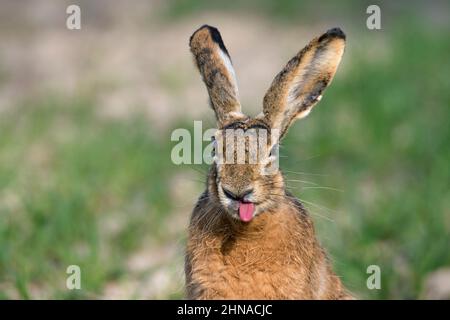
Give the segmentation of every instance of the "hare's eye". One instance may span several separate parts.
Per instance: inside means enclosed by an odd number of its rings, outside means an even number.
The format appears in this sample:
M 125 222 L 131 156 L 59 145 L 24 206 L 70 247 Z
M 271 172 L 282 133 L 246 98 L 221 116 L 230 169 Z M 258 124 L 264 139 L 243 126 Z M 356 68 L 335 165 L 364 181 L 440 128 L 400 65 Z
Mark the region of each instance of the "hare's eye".
M 217 142 L 214 137 L 212 137 L 212 142 L 211 155 L 213 158 L 216 154 Z
M 271 149 L 269 155 L 269 157 L 276 157 L 278 154 L 278 146 L 279 148 L 278 144 L 275 144 Z

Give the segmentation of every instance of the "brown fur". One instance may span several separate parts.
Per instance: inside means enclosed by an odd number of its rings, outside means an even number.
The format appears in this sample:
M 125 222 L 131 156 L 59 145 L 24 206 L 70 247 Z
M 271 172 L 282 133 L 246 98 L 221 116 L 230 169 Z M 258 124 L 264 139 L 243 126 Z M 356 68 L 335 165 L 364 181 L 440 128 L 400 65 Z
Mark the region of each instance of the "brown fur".
M 299 201 L 286 191 L 282 174 L 278 170 L 272 175 L 261 174 L 261 168 L 267 164 L 222 164 L 216 163 L 211 167 L 208 177 L 207 189 L 200 198 L 193 212 L 190 222 L 185 265 L 187 298 L 192 299 L 346 299 L 351 298 L 333 272 L 326 255 L 316 239 L 312 221 Z M 227 53 L 219 34 L 212 35 L 211 27 L 205 26 L 195 32 L 191 40 L 191 48 L 209 92 L 213 108 L 217 115 L 219 127 L 223 130 L 229 127 L 239 128 L 245 131 L 255 126 L 280 129 L 284 133 L 292 122 L 305 110 L 312 107 L 333 76 L 343 51 L 342 41 L 345 37 L 340 30 L 334 29 L 314 40 L 294 58 L 289 63 L 275 79 L 264 100 L 264 114 L 254 120 L 240 113 L 240 105 L 236 104 L 237 95 L 229 94 L 237 90 L 231 76 L 231 65 L 223 65 L 223 58 L 217 59 L 219 49 Z M 235 202 L 225 194 L 226 189 L 236 195 L 244 193 L 249 187 L 253 190 L 248 199 L 255 204 L 254 218 L 249 223 L 238 220 Z M 199 58 L 205 48 L 214 48 L 214 54 L 207 59 Z M 269 150 L 277 141 L 268 141 Z M 272 156 L 268 153 L 264 156 L 269 160 Z
M 229 59 L 231 64 L 231 59 L 224 45 L 217 29 L 209 26 L 203 26 L 196 31 L 190 38 L 190 47 L 195 59 L 196 64 L 202 75 L 210 96 L 212 106 L 216 113 L 219 122 L 224 122 L 228 120 L 230 112 L 239 112 L 241 107 L 238 98 L 237 87 L 235 81 L 234 76 L 224 63 L 223 59 Z M 222 57 L 219 52 L 223 53 Z
M 308 45 L 289 61 L 285 67 L 275 78 L 264 98 L 263 109 L 264 115 L 273 126 L 281 129 L 281 138 L 285 134 L 288 128 L 294 119 L 303 117 L 308 114 L 312 107 L 318 102 L 323 91 L 330 83 L 335 73 L 343 53 L 345 45 L 345 35 L 338 29 L 331 29 L 326 33 L 319 37 L 312 40 Z M 328 59 L 323 59 L 323 56 L 328 56 Z
M 186 260 L 186 289 L 188 299 L 346 299 L 351 298 L 346 292 L 339 279 L 332 271 L 325 254 L 315 238 L 313 223 L 300 203 L 290 195 L 286 194 L 276 200 L 278 204 L 257 217 L 248 225 L 227 216 L 214 196 L 215 175 L 213 167 L 209 180 L 209 188 L 213 193 L 206 192 L 200 199 L 194 211 L 190 224 Z

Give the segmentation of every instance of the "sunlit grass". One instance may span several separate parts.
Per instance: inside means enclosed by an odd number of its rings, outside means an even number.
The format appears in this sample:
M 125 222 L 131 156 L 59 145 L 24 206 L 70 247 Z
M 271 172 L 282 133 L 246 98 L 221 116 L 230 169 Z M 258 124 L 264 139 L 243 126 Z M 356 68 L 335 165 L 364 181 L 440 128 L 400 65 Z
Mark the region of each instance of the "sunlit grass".
M 140 245 L 145 234 L 153 234 L 156 240 L 162 237 L 159 225 L 163 213 L 169 209 L 167 176 L 170 171 L 168 145 L 156 140 L 148 123 L 137 118 L 125 122 L 101 120 L 95 117 L 90 101 L 79 100 L 66 107 L 61 99 L 50 99 L 45 101 L 20 107 L 2 119 L 1 156 L 0 176 L 2 181 L 0 227 L 0 282 L 15 282 L 22 298 L 30 297 L 30 287 L 48 288 L 44 295 L 64 297 L 68 292 L 65 286 L 65 268 L 72 264 L 80 265 L 83 271 L 83 293 L 97 294 L 106 282 L 120 276 L 127 254 Z
M 450 88 L 448 55 L 450 44 L 446 30 L 430 32 L 420 26 L 407 26 L 383 35 L 382 49 L 366 41 L 364 32 L 359 36 L 360 42 L 350 37 L 342 71 L 309 117 L 293 126 L 283 144 L 281 165 L 290 180 L 289 188 L 304 201 L 315 221 L 319 238 L 330 253 L 335 269 L 349 289 L 362 298 L 418 298 L 427 273 L 450 264 L 450 199 L 450 133 L 448 122 L 450 115 Z M 170 132 L 159 132 L 142 116 L 113 120 L 95 114 L 95 102 L 89 95 L 69 98 L 50 95 L 45 99 L 28 101 L 0 116 L 0 298 L 32 298 L 43 297 L 66 298 L 100 298 L 107 284 L 127 277 L 127 257 L 150 239 L 155 243 L 176 243 L 182 246 L 183 236 L 168 238 L 166 219 L 174 208 L 170 179 L 177 173 L 192 170 L 186 167 L 175 167 L 170 160 Z M 66 266 L 78 264 L 83 271 L 82 291 L 72 292 L 65 288 Z M 367 266 L 379 265 L 382 272 L 382 289 L 370 291 L 366 288 Z M 160 75 L 167 88 L 175 90 L 180 84 L 176 72 Z M 182 289 L 170 294 L 166 298 L 182 298 Z M 192 129 L 192 123 L 180 116 L 183 126 Z M 368 52 L 367 47 L 383 51 L 382 56 Z M 205 177 L 195 173 L 200 181 Z M 192 209 L 186 206 L 186 216 Z

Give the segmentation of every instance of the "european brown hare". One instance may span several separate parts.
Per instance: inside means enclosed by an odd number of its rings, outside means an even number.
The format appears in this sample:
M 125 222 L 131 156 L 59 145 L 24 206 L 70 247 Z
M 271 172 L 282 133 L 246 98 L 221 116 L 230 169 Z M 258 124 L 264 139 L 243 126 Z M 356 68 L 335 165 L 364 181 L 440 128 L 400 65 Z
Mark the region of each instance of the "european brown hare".
M 283 176 L 277 167 L 268 173 L 267 168 L 272 167 L 277 158 L 273 151 L 294 120 L 305 117 L 319 100 L 325 88 L 330 84 L 342 57 L 345 45 L 345 34 L 338 28 L 332 29 L 312 41 L 287 63 L 285 67 L 275 78 L 263 100 L 263 112 L 254 118 L 244 115 L 241 110 L 235 76 L 230 57 L 216 28 L 205 25 L 194 32 L 190 39 L 190 47 L 209 94 L 211 105 L 216 114 L 219 136 L 231 129 L 239 129 L 245 132 L 252 129 L 269 131 L 263 153 L 256 163 L 250 162 L 250 147 L 245 147 L 245 161 L 232 163 L 215 160 L 209 171 L 206 190 L 198 200 L 190 221 L 185 264 L 187 299 L 346 299 L 351 298 L 332 269 L 325 253 L 316 239 L 313 224 L 302 204 L 285 190 Z M 233 161 L 238 157 L 228 140 L 220 146 L 216 144 L 216 153 L 231 149 Z

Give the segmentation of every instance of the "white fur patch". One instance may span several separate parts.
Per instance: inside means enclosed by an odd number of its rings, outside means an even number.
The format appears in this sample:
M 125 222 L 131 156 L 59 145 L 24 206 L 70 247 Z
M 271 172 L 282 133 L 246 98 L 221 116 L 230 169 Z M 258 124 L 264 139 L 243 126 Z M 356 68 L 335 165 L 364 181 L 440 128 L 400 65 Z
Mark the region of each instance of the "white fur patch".
M 237 118 L 241 118 L 245 116 L 242 112 L 238 111 L 233 111 L 228 113 L 230 117 Z
M 342 57 L 344 47 L 340 46 L 336 47 L 336 44 L 330 44 L 330 46 L 322 50 L 319 55 L 314 58 L 310 56 L 311 60 L 307 62 L 305 66 L 296 74 L 290 86 L 288 93 L 288 105 L 300 104 L 304 101 L 297 101 L 299 97 L 296 92 L 304 86 L 308 81 L 312 81 L 316 78 L 328 71 L 331 72 L 331 78 L 333 77 Z M 305 113 L 301 116 L 299 115 L 295 118 L 300 118 L 304 117 L 309 113 Z M 322 96 L 318 96 L 316 99 L 317 102 L 321 100 Z M 302 95 L 306 94 L 304 91 Z M 314 54 L 312 52 L 308 54 Z
M 309 107 L 309 108 L 299 113 L 295 118 L 297 119 L 301 119 L 305 117 L 311 112 L 312 108 L 313 107 Z
M 238 98 L 238 92 L 237 81 L 236 77 L 235 72 L 230 59 L 227 54 L 225 54 L 219 47 L 218 52 L 219 50 L 219 55 L 224 65 L 228 71 L 231 76 L 232 79 L 230 79 L 234 88 L 235 94 L 236 94 L 236 98 Z

